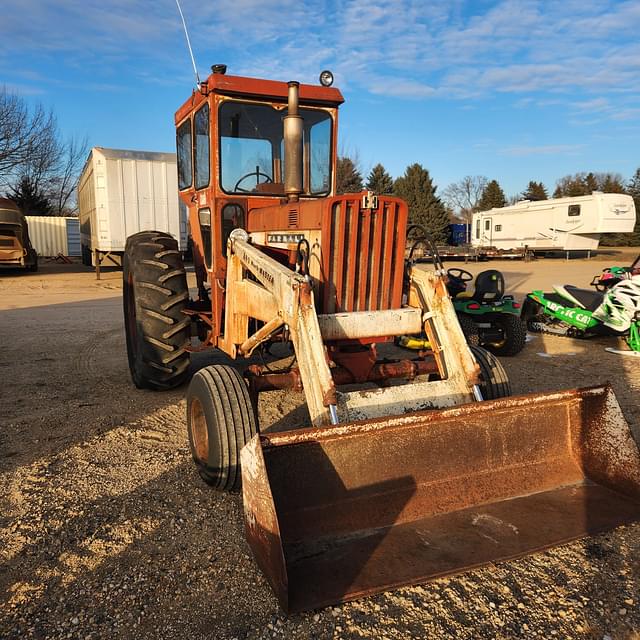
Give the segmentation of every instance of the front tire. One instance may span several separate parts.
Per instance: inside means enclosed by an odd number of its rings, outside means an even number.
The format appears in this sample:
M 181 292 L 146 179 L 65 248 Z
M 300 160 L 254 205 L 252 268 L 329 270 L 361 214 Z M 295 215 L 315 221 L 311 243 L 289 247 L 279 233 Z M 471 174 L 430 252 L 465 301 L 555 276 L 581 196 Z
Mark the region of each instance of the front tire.
M 191 321 L 182 311 L 187 307 L 189 296 L 185 271 L 176 240 L 169 235 L 161 232 L 146 231 L 135 234 L 127 239 L 123 262 L 123 302 L 128 361 L 133 382 L 139 388 L 160 390 L 172 388 L 182 383 L 188 376 Z
M 480 379 L 479 386 L 484 400 L 489 400 L 512 396 L 510 383 L 506 372 L 496 357 L 486 350 L 480 347 L 470 346 L 470 349 L 480 368 Z
M 256 413 L 246 383 L 238 371 L 228 365 L 210 365 L 197 372 L 193 377 L 187 393 L 187 424 L 189 441 L 193 459 L 203 480 L 218 491 L 238 491 L 241 485 L 240 454 L 241 449 L 258 431 Z

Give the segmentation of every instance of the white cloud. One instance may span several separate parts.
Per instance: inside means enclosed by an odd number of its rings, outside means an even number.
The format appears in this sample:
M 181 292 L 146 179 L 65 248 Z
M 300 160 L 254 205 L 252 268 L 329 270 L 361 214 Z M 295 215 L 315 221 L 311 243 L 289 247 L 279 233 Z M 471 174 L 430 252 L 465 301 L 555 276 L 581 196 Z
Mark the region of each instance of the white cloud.
M 500 150 L 500 154 L 508 156 L 521 157 L 537 155 L 574 155 L 581 151 L 586 146 L 582 144 L 575 144 L 571 145 L 552 145 L 530 146 L 523 145 L 507 147 Z

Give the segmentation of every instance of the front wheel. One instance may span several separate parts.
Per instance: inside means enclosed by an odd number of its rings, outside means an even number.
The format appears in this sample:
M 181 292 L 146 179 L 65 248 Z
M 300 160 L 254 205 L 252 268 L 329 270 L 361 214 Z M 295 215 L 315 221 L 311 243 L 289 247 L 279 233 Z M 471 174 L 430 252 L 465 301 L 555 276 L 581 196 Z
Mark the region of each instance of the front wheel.
M 511 389 L 509 380 L 506 372 L 496 357 L 486 350 L 480 347 L 474 346 L 470 346 L 471 351 L 480 368 L 480 379 L 479 386 L 484 400 L 491 400 L 511 396 Z
M 241 449 L 258 431 L 256 414 L 247 385 L 238 371 L 228 365 L 210 365 L 197 372 L 193 377 L 187 393 L 187 424 L 189 441 L 193 459 L 203 480 L 218 491 L 235 491 L 241 487 L 240 454 Z
M 180 384 L 187 378 L 190 358 L 187 348 L 190 344 L 191 321 L 182 311 L 187 307 L 189 296 L 185 271 L 176 240 L 169 235 L 161 232 L 146 231 L 135 234 L 127 239 L 123 262 L 123 302 L 128 362 L 134 384 L 139 388 L 156 389 L 170 389 Z

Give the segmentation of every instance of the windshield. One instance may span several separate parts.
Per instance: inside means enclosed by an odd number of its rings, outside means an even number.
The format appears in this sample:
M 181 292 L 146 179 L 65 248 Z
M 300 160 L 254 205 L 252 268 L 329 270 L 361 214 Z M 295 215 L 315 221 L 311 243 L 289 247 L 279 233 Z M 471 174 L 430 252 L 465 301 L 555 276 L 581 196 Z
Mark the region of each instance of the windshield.
M 225 101 L 219 108 L 220 156 L 221 167 L 220 176 L 222 189 L 228 193 L 246 193 L 284 196 L 284 159 L 283 118 L 286 114 L 286 108 L 277 109 L 270 105 Z M 300 113 L 304 122 L 303 132 L 304 158 L 304 195 L 322 196 L 329 193 L 331 184 L 331 117 L 328 112 L 317 109 L 301 108 Z

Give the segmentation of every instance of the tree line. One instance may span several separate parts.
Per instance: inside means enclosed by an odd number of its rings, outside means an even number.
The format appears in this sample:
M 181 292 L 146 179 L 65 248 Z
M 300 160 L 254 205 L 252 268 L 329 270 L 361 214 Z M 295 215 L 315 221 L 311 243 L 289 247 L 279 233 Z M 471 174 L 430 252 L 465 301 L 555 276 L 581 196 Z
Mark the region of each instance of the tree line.
M 524 200 L 544 200 L 549 198 L 547 189 L 542 182 L 531 180 L 522 192 L 508 199 L 498 181 L 484 176 L 466 176 L 459 181 L 448 185 L 440 197 L 427 169 L 416 163 L 407 167 L 403 175 L 394 180 L 381 163 L 374 166 L 365 182 L 356 162 L 347 156 L 338 157 L 337 174 L 337 190 L 338 194 L 359 192 L 365 188 L 379 195 L 395 195 L 405 200 L 409 207 L 410 222 L 424 225 L 438 243 L 445 242 L 448 234 L 448 225 L 452 222 L 470 223 L 473 213 L 503 207 Z M 552 198 L 589 195 L 594 191 L 629 194 L 633 197 L 637 213 L 640 217 L 640 167 L 626 183 L 619 174 L 611 173 L 582 172 L 560 178 L 556 183 Z M 632 234 L 603 234 L 602 244 L 612 246 L 640 246 L 640 218 Z
M 0 194 L 12 200 L 28 215 L 74 215 L 78 212 L 74 196 L 77 180 L 88 152 L 88 141 L 74 136 L 65 139 L 60 132 L 54 112 L 40 104 L 30 108 L 22 98 L 2 87 L 0 91 Z

